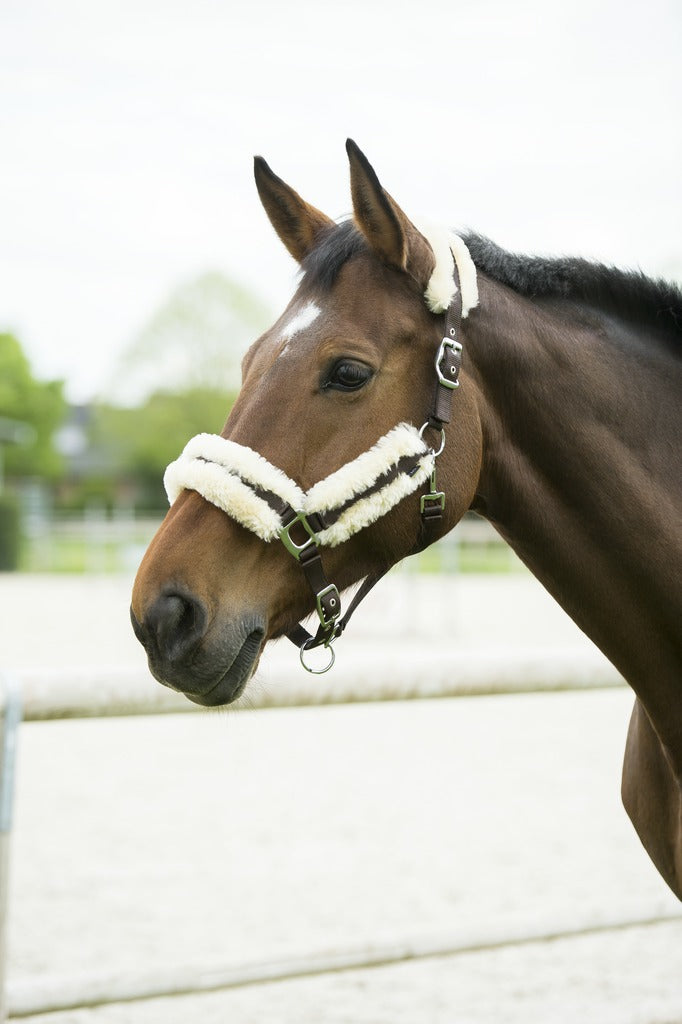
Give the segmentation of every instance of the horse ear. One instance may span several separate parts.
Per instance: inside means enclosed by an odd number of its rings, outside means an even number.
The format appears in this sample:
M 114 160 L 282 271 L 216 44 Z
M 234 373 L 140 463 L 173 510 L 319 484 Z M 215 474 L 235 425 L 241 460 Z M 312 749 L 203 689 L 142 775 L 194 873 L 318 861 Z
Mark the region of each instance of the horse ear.
M 388 264 L 410 274 L 425 290 L 430 279 L 436 263 L 434 253 L 428 241 L 411 222 L 392 198 L 381 185 L 375 172 L 368 160 L 352 139 L 347 139 L 346 146 L 350 164 L 352 198 L 356 223 L 374 251 Z
M 266 161 L 257 155 L 254 159 L 254 174 L 259 196 L 266 212 L 276 232 L 292 256 L 300 263 L 311 250 L 321 233 L 334 225 L 334 221 L 306 202 L 289 186 L 281 179 L 273 173 Z

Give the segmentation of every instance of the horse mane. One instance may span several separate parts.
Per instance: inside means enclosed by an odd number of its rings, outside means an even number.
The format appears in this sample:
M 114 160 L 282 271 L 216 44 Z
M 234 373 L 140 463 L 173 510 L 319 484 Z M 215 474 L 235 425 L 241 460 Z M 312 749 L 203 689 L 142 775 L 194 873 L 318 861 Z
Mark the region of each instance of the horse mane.
M 326 291 L 330 290 L 334 283 L 342 266 L 360 252 L 368 250 L 367 242 L 352 220 L 347 219 L 325 231 L 315 246 L 302 262 L 301 267 L 305 281 L 319 286 Z
M 682 336 L 682 290 L 676 284 L 660 279 L 652 279 L 639 271 L 626 271 L 580 258 L 568 257 L 553 258 L 513 254 L 503 249 L 484 236 L 474 233 L 465 233 L 462 237 L 477 268 L 518 293 L 529 298 L 561 298 L 577 301 L 608 312 L 623 315 L 656 329 Z M 324 232 L 316 246 L 305 258 L 301 267 L 305 281 L 328 291 L 332 287 L 342 266 L 356 255 L 368 249 L 366 241 L 350 218 Z
M 682 337 L 682 291 L 679 286 L 661 279 L 651 279 L 640 271 L 628 271 L 578 258 L 568 257 L 552 258 L 522 255 L 509 253 L 484 236 L 470 233 L 463 236 L 476 266 L 495 280 L 530 298 L 562 298 L 577 301 L 613 313 L 623 315 L 659 330 L 663 329 Z

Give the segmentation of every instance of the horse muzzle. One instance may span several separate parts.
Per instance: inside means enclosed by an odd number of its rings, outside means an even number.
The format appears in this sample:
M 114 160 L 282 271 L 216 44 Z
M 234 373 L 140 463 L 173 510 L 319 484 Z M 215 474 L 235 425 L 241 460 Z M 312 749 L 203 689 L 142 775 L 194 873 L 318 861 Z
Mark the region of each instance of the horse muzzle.
M 204 604 L 194 596 L 177 590 L 164 590 L 156 599 L 140 622 L 131 606 L 131 621 L 136 636 L 146 650 L 151 673 L 160 683 L 185 694 L 192 702 L 208 707 L 230 704 L 240 696 L 257 665 L 265 640 L 265 620 L 258 614 L 247 614 L 225 621 L 210 619 Z

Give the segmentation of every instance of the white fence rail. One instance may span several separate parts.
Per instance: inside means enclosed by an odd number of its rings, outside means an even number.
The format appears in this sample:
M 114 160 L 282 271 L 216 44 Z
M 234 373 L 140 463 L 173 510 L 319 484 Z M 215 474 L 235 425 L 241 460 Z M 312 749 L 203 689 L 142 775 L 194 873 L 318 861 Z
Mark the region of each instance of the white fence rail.
M 249 686 L 246 696 L 233 706 L 235 710 L 373 702 L 622 687 L 625 683 L 615 668 L 600 655 L 593 651 L 524 649 L 513 652 L 443 650 L 426 668 L 423 649 L 401 650 L 395 655 L 383 648 L 362 650 L 362 658 L 344 651 L 343 671 L 324 677 L 324 681 L 303 671 L 293 648 L 285 650 L 275 666 L 270 663 Z M 102 717 L 194 712 L 203 710 L 183 696 L 156 683 L 147 672 L 99 669 L 22 673 L 24 717 L 26 721 L 71 718 Z
M 161 521 L 161 516 L 139 516 L 124 508 L 109 512 L 102 505 L 92 505 L 80 513 L 56 513 L 48 509 L 38 509 L 25 517 L 24 528 L 25 537 L 23 566 L 30 571 L 45 572 L 57 571 L 104 572 L 134 570 Z M 416 568 L 426 566 L 432 571 L 456 571 L 474 557 L 477 564 L 485 564 L 486 558 L 494 560 L 495 568 L 505 570 L 519 565 L 516 557 L 490 525 L 482 519 L 467 517 L 445 538 L 426 553 L 412 558 L 409 564 Z

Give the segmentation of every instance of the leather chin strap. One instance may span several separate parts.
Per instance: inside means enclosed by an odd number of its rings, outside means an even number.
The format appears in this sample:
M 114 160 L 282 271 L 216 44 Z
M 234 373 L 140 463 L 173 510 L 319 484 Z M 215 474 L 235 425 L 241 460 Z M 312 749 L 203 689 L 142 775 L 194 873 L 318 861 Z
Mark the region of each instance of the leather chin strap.
M 279 539 L 299 563 L 314 597 L 319 625 L 314 636 L 299 623 L 285 635 L 299 648 L 302 665 L 315 675 L 328 671 L 335 661 L 332 642 L 343 633 L 356 608 L 391 566 L 387 566 L 364 579 L 343 616 L 338 588 L 327 580 L 318 546 L 337 545 L 395 507 L 402 499 L 429 479 L 429 491 L 420 497 L 420 534 L 410 555 L 421 551 L 437 539 L 445 507 L 445 495 L 436 485 L 436 460 L 445 447 L 444 425 L 450 422 L 454 389 L 458 388 L 463 348 L 457 337 L 462 317 L 462 299 L 457 262 L 453 257 L 455 294 L 445 314 L 445 332 L 435 358 L 436 386 L 427 419 L 420 430 L 405 424 L 398 425 L 369 450 L 304 493 L 293 480 L 251 449 L 215 435 L 199 435 L 191 440 L 178 460 L 168 466 L 164 481 L 171 504 L 184 488 L 195 490 L 264 540 Z M 323 646 L 329 653 L 329 662 L 319 669 L 306 665 L 305 652 Z M 422 437 L 427 430 L 440 431 L 440 447 L 431 449 Z M 360 492 L 352 479 L 362 470 L 368 481 Z M 351 497 L 336 494 L 340 488 Z

